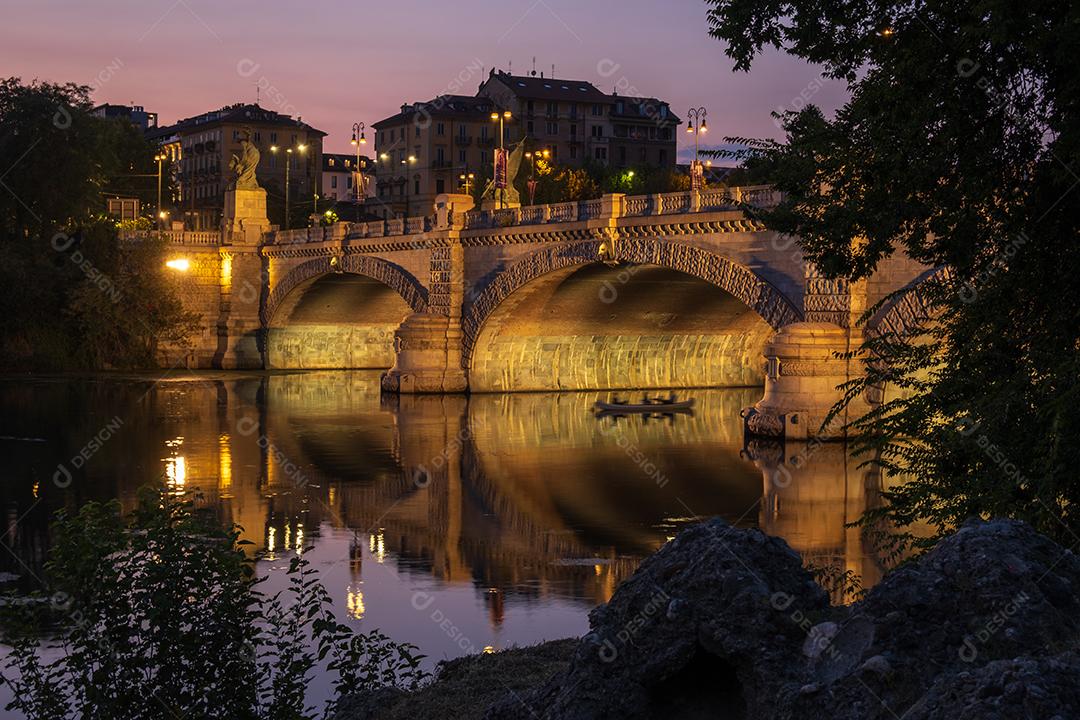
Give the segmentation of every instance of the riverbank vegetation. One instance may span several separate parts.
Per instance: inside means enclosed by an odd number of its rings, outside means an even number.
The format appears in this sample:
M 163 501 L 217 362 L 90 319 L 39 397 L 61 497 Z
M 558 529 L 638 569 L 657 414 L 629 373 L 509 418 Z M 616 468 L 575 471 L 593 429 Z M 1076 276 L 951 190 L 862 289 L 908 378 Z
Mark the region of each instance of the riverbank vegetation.
M 58 370 L 154 367 L 158 343 L 184 343 L 199 319 L 184 309 L 166 277 L 164 245 L 157 241 L 137 245 L 121 242 L 115 221 L 105 216 L 107 196 L 137 197 L 144 207 L 153 208 L 157 191 L 155 149 L 132 124 L 94 117 L 87 87 L 41 83 L 23 84 L 18 78 L 0 79 L 0 168 L 4 168 L 0 193 L 0 305 L 4 310 L 4 322 L 0 326 L 0 369 Z
M 117 502 L 87 504 L 73 514 L 62 513 L 56 522 L 46 581 L 48 589 L 40 604 L 8 603 L 5 608 L 25 608 L 5 623 L 12 651 L 3 676 L 15 695 L 8 707 L 31 720 L 57 720 L 70 717 L 145 719 L 177 717 L 265 720 L 299 720 L 332 714 L 342 695 L 388 687 L 415 689 L 426 679 L 414 646 L 394 643 L 379 632 L 358 633 L 334 617 L 329 596 L 312 568 L 299 554 L 291 560 L 288 590 L 269 596 L 262 593 L 237 528 L 223 528 L 216 519 L 161 487 L 143 490 L 136 512 L 124 517 Z M 315 672 L 331 674 L 335 696 L 318 709 L 307 690 Z M 46 619 L 54 630 L 43 634 L 41 626 Z
M 1080 78 L 1073 67 L 1080 47 L 1075 4 L 967 3 L 949 0 L 913 6 L 893 1 L 870 6 L 858 2 L 765 4 L 752 0 L 708 0 L 712 36 L 724 42 L 737 70 L 747 71 L 764 48 L 777 48 L 822 67 L 826 78 L 847 84 L 851 97 L 830 120 L 811 102 L 823 80 L 809 76 L 807 90 L 777 117 L 787 135 L 782 143 L 760 142 L 747 153 L 756 172 L 763 172 L 787 195 L 784 204 L 762 217 L 771 229 L 799 236 L 806 258 L 828 275 L 855 283 L 868 277 L 895 253 L 905 252 L 936 274 L 917 289 L 932 311 L 909 317 L 906 330 L 868 338 L 858 354 L 867 363 L 865 376 L 848 387 L 848 397 L 887 390 L 886 402 L 854 423 L 863 454 L 903 483 L 887 494 L 887 505 L 866 521 L 884 516 L 902 528 L 924 520 L 937 529 L 928 539 L 901 532 L 899 543 L 927 547 L 969 516 L 1021 518 L 1069 547 L 1080 533 L 1080 413 L 1080 306 Z M 868 310 L 863 322 L 886 308 Z

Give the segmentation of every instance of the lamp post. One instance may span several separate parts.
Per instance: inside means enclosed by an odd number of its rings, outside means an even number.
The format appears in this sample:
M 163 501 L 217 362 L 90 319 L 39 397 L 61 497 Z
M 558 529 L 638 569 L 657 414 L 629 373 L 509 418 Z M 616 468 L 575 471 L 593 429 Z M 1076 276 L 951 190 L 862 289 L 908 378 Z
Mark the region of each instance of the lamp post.
M 459 177 L 464 187 L 464 191 L 466 195 L 471 195 L 471 190 L 472 182 L 475 176 L 471 171 L 466 173 L 462 173 Z
M 417 162 L 415 155 L 410 155 L 405 159 L 401 160 L 401 164 L 405 167 L 406 199 L 404 218 L 407 220 L 409 216 L 409 211 L 411 188 L 410 189 L 411 179 L 409 176 L 409 167 Z
M 501 113 L 497 112 L 491 112 L 491 120 L 499 122 L 499 156 L 504 156 L 505 151 L 504 144 L 504 122 L 512 118 L 512 114 L 510 110 L 506 110 Z M 504 187 L 500 189 L 496 184 L 496 193 L 498 197 L 498 209 L 502 208 L 503 195 L 505 195 L 505 184 L 507 180 L 504 173 L 503 183 Z M 497 179 L 498 175 L 498 164 L 496 161 L 493 177 Z M 503 190 L 500 195 L 499 189 Z
M 157 212 L 158 226 L 160 227 L 164 217 L 162 209 L 162 164 L 164 160 L 168 159 L 164 153 L 154 155 L 154 159 L 157 163 Z
M 708 130 L 706 118 L 707 109 L 703 106 L 696 108 L 689 108 L 687 115 L 687 132 L 693 134 L 695 139 L 695 158 L 691 167 L 692 190 L 700 190 L 704 179 L 703 170 L 699 158 L 699 136 Z
M 535 194 L 538 183 L 535 179 L 536 169 L 536 158 L 546 158 L 550 157 L 550 151 L 546 149 L 525 153 L 525 157 L 531 160 L 531 170 L 528 182 L 530 200 L 529 205 L 535 204 Z
M 356 199 L 358 203 L 362 201 L 362 173 L 360 164 L 361 158 L 360 146 L 366 144 L 365 131 L 366 126 L 364 122 L 353 123 L 352 130 L 352 136 L 351 143 L 356 149 L 355 169 L 357 176 L 355 181 Z
M 307 148 L 306 144 L 299 144 L 294 148 L 292 147 L 285 149 L 286 157 L 285 180 L 285 230 L 290 229 L 290 173 L 291 159 L 295 149 L 300 154 L 306 153 Z M 279 150 L 278 146 L 272 145 L 270 149 L 272 153 L 277 154 Z

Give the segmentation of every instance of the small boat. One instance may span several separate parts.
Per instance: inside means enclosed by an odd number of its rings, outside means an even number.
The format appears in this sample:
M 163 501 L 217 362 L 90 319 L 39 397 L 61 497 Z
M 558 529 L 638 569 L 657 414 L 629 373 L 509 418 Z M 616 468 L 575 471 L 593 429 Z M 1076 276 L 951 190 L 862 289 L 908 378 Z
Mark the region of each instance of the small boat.
M 646 395 L 640 403 L 632 403 L 628 400 L 620 400 L 617 395 L 608 402 L 597 401 L 594 406 L 597 415 L 613 415 L 634 413 L 662 415 L 666 414 L 691 412 L 694 404 L 694 399 L 678 400 L 676 395 L 672 394 L 667 398 L 650 398 Z

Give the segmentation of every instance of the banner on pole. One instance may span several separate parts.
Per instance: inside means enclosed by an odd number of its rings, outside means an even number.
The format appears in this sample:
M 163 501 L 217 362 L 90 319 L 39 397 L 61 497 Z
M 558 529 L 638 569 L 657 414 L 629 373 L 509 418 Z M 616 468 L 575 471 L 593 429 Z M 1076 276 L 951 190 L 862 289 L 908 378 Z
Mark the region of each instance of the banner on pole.
M 494 187 L 498 189 L 507 189 L 507 161 L 508 155 L 505 149 L 500 148 L 494 150 Z

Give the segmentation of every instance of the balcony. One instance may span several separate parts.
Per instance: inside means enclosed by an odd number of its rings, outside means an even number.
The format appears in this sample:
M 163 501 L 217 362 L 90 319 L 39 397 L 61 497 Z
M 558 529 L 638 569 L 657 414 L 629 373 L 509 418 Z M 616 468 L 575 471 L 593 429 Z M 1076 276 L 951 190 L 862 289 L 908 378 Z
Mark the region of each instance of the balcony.
M 460 146 L 468 146 L 472 144 L 473 137 L 469 136 L 455 136 L 453 141 L 455 145 Z
M 453 167 L 452 161 L 445 159 L 436 159 L 431 162 L 431 169 L 445 169 Z
M 495 138 L 491 137 L 485 138 L 482 137 L 477 140 L 478 147 L 484 148 L 493 147 L 495 143 Z

